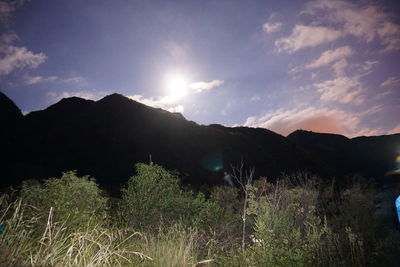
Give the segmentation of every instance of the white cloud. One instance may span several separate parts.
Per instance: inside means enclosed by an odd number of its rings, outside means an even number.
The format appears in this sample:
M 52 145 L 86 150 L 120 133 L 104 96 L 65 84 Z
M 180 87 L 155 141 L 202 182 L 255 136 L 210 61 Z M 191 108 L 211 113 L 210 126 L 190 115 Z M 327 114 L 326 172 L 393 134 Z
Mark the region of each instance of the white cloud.
M 268 34 L 280 31 L 283 25 L 281 22 L 268 22 L 264 24 L 263 24 L 262 28 L 264 32 Z
M 339 61 L 350 56 L 354 53 L 353 49 L 349 46 L 343 46 L 336 49 L 328 50 L 322 53 L 319 58 L 318 58 L 310 63 L 310 64 L 306 65 L 306 68 L 309 69 L 318 68 L 323 66 L 330 65 L 331 63 Z
M 361 95 L 363 89 L 358 77 L 357 76 L 351 77 L 342 76 L 336 78 L 332 80 L 328 80 L 320 83 L 314 83 L 314 85 L 318 90 L 319 93 L 321 93 L 321 100 L 326 101 L 334 101 L 339 102 L 345 104 L 350 103 L 359 104 L 363 103 L 364 99 Z
M 359 73 L 363 76 L 364 76 L 372 72 L 372 68 L 377 64 L 379 64 L 379 62 L 377 61 L 368 61 L 364 62 L 361 66 L 361 73 Z
M 61 79 L 60 77 L 60 80 L 61 82 L 69 84 L 72 83 L 84 83 L 85 81 L 85 79 L 83 77 L 79 76 L 73 76 L 71 77 Z
M 75 83 L 81 84 L 85 82 L 85 80 L 83 77 L 79 76 L 75 76 L 67 78 L 62 78 L 55 76 L 50 76 L 46 77 L 42 76 L 32 76 L 26 75 L 24 78 L 25 85 L 26 84 L 31 85 L 41 83 L 50 82 L 54 82 L 70 84 Z
M 9 74 L 15 70 L 30 69 L 35 69 L 46 60 L 47 56 L 42 53 L 35 54 L 24 47 L 18 47 L 10 45 L 4 45 L 0 47 L 0 76 Z
M 15 10 L 30 0 L 13 0 L 11 1 L 0 1 L 0 27 L 4 32 L 0 37 L 0 76 L 5 76 L 16 70 L 31 69 L 35 69 L 46 60 L 47 56 L 43 53 L 38 53 L 36 54 L 30 51 L 25 47 L 18 47 L 11 44 L 18 39 L 17 34 L 10 29 L 10 21 Z
M 348 64 L 347 60 L 344 58 L 343 58 L 338 61 L 337 61 L 332 65 L 332 69 L 333 69 L 337 77 L 338 76 L 345 76 L 346 73 L 345 70 L 347 68 Z
M 204 82 L 202 81 L 193 83 L 189 85 L 189 88 L 193 90 L 197 93 L 210 90 L 216 87 L 220 86 L 225 82 L 222 80 L 213 80 L 209 82 Z
M 34 84 L 46 82 L 55 81 L 59 78 L 55 76 L 44 77 L 42 76 L 26 76 L 25 79 L 25 83 L 29 85 L 33 85 Z
M 179 105 L 171 108 L 168 108 L 167 111 L 174 113 L 182 113 L 184 112 L 184 108 L 183 105 Z
M 98 100 L 102 98 L 107 95 L 107 93 L 99 91 L 89 90 L 85 90 L 81 91 L 77 91 L 69 92 L 65 91 L 61 92 L 48 92 L 47 95 L 49 99 L 50 102 L 56 102 L 62 99 L 62 98 L 66 98 L 73 97 L 73 96 L 91 100 Z
M 351 137 L 363 135 L 371 135 L 382 134 L 382 130 L 373 130 L 361 126 L 360 119 L 362 115 L 346 112 L 341 110 L 321 108 L 310 107 L 302 109 L 282 109 L 272 112 L 267 113 L 259 117 L 248 117 L 244 125 L 250 127 L 259 127 L 266 128 L 286 136 L 296 130 L 300 129 L 326 133 L 333 133 L 342 134 Z
M 127 97 L 138 102 L 140 102 L 146 105 L 154 107 L 163 107 L 169 102 L 165 100 L 166 99 L 161 97 L 151 98 L 146 98 L 142 95 L 140 94 L 135 94 L 137 95 L 133 95 L 127 96 Z
M 400 83 L 400 77 L 391 77 L 387 78 L 384 82 L 382 82 L 380 86 L 383 87 L 396 85 Z
M 351 56 L 354 52 L 352 48 L 348 46 L 343 46 L 336 49 L 328 50 L 324 52 L 316 59 L 310 63 L 304 66 L 297 66 L 293 68 L 289 71 L 289 74 L 293 74 L 295 75 L 305 70 L 306 69 L 311 70 L 309 69 L 314 69 L 330 65 L 334 71 L 337 76 L 345 76 L 345 70 L 348 66 L 347 57 Z M 312 79 L 314 79 L 316 75 L 314 72 L 312 75 Z
M 382 26 L 378 30 L 378 34 L 380 37 L 385 47 L 384 46 L 383 52 L 388 52 L 400 50 L 400 26 L 392 23 L 390 22 L 384 22 Z
M 171 112 L 184 112 L 184 106 L 182 105 L 176 105 L 175 103 L 175 99 L 172 98 L 167 96 L 163 97 L 156 97 L 146 98 L 142 96 L 144 95 L 138 94 L 135 95 L 127 96 L 129 98 L 136 101 L 151 107 L 160 108 L 167 110 Z
M 320 21 L 328 21 L 339 25 L 345 35 L 351 35 L 361 39 L 367 42 L 371 42 L 378 39 L 384 47 L 381 51 L 386 52 L 396 51 L 400 49 L 400 26 L 391 21 L 392 16 L 377 6 L 371 4 L 361 7 L 348 1 L 320 0 L 322 1 L 313 1 L 308 4 L 306 9 L 301 13 L 317 16 L 319 14 L 323 14 L 313 23 Z
M 256 95 L 252 97 L 251 96 L 250 101 L 255 102 L 259 101 L 262 99 L 258 96 Z
M 165 109 L 171 112 L 184 112 L 184 106 L 177 104 L 178 98 L 172 95 L 162 96 L 150 97 L 146 98 L 141 94 L 137 94 L 135 95 L 127 96 L 131 99 L 152 107 Z M 213 80 L 209 82 L 196 82 L 189 85 L 189 89 L 192 89 L 195 93 L 199 93 L 210 90 L 223 84 L 225 82 L 222 80 Z
M 292 53 L 298 50 L 308 47 L 314 47 L 318 45 L 334 41 L 338 39 L 341 35 L 341 32 L 333 29 L 321 26 L 314 26 L 296 25 L 293 30 L 290 36 L 278 39 L 275 43 L 278 52 L 287 52 Z

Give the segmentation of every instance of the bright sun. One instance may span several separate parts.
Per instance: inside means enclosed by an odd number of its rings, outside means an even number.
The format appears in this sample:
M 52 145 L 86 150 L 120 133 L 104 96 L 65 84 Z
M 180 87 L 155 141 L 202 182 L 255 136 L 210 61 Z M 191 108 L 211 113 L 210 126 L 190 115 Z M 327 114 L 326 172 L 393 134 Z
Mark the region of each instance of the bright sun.
M 165 81 L 164 79 L 165 86 L 168 92 L 168 96 L 175 100 L 185 96 L 188 92 L 188 82 L 186 76 L 181 73 L 170 73 L 165 76 Z

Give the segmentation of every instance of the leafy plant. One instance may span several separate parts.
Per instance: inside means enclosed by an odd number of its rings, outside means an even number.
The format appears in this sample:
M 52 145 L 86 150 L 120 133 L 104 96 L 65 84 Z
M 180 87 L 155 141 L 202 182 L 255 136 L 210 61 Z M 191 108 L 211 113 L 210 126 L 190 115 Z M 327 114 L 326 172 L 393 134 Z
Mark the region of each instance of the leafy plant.
M 94 179 L 88 176 L 78 177 L 75 171 L 71 171 L 62 174 L 61 178 L 53 178 L 45 180 L 43 184 L 33 181 L 23 182 L 20 194 L 22 201 L 36 209 L 35 213 L 42 216 L 42 221 L 47 220 L 46 216 L 51 208 L 54 212 L 54 222 L 65 222 L 65 226 L 74 229 L 86 227 L 93 223 L 97 224 L 102 222 L 106 219 L 107 199 L 99 188 Z

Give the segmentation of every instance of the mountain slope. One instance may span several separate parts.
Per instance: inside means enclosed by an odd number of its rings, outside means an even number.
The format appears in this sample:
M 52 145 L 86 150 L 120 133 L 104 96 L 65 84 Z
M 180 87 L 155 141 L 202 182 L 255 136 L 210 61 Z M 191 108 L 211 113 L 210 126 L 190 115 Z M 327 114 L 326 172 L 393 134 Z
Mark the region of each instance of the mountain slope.
M 58 175 L 62 171 L 77 169 L 83 174 L 91 174 L 104 184 L 116 184 L 124 182 L 133 174 L 133 165 L 137 162 L 148 162 L 151 156 L 153 161 L 170 169 L 177 169 L 186 176 L 186 183 L 205 184 L 222 183 L 223 171 L 230 171 L 232 165 L 238 164 L 241 159 L 249 166 L 254 166 L 258 175 L 274 177 L 285 171 L 294 171 L 301 168 L 314 169 L 318 167 L 314 160 L 295 148 L 292 143 L 282 136 L 265 129 L 256 129 L 240 127 L 234 128 L 211 126 L 201 126 L 178 115 L 159 109 L 149 107 L 114 93 L 96 102 L 75 97 L 62 100 L 44 110 L 33 112 L 23 117 L 23 126 L 16 132 L 20 142 L 12 149 L 17 152 L 18 158 L 13 171 L 8 174 L 12 177 L 40 178 Z
M 358 137 L 350 139 L 341 135 L 316 133 L 308 131 L 299 130 L 290 134 L 287 138 L 314 157 L 321 159 L 324 163 L 334 168 L 343 174 L 359 174 L 366 177 L 374 178 L 379 180 L 383 176 L 396 168 L 395 161 L 400 154 L 400 134 L 366 137 Z
M 273 180 L 283 172 L 289 173 L 300 170 L 312 171 L 327 177 L 343 177 L 346 173 L 370 171 L 368 163 L 374 160 L 365 150 L 370 145 L 376 147 L 374 139 L 348 139 L 342 136 L 310 133 L 298 131 L 286 138 L 269 130 L 258 128 L 236 127 L 232 128 L 219 125 L 202 126 L 187 120 L 180 114 L 176 114 L 144 105 L 118 94 L 114 94 L 97 101 L 86 100 L 75 97 L 64 99 L 44 110 L 32 112 L 25 116 L 16 115 L 17 127 L 7 129 L 7 134 L 14 137 L 14 141 L 1 152 L 2 161 L 8 164 L 7 170 L 1 174 L 2 186 L 18 183 L 22 179 L 58 176 L 61 171 L 77 170 L 82 174 L 93 175 L 102 185 L 111 186 L 126 182 L 129 176 L 134 174 L 134 163 L 152 161 L 172 170 L 177 169 L 184 177 L 184 182 L 197 185 L 223 183 L 224 172 L 230 172 L 232 165 L 237 165 L 242 159 L 248 167 L 255 167 L 256 176 L 266 176 Z M 388 164 L 389 153 L 380 169 L 375 169 L 383 175 L 385 164 Z M 398 141 L 398 135 L 387 141 L 387 146 Z M 354 161 L 354 152 L 361 161 Z

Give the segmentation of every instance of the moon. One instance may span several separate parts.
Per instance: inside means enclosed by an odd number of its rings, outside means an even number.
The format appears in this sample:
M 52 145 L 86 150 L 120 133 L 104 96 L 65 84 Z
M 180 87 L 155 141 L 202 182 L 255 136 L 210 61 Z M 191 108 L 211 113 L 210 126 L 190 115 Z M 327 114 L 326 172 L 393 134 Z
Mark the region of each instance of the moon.
M 182 73 L 178 72 L 172 72 L 174 73 L 169 73 L 165 76 L 165 80 L 164 81 L 168 96 L 169 97 L 174 100 L 180 99 L 188 94 L 188 89 L 189 85 L 187 77 Z

